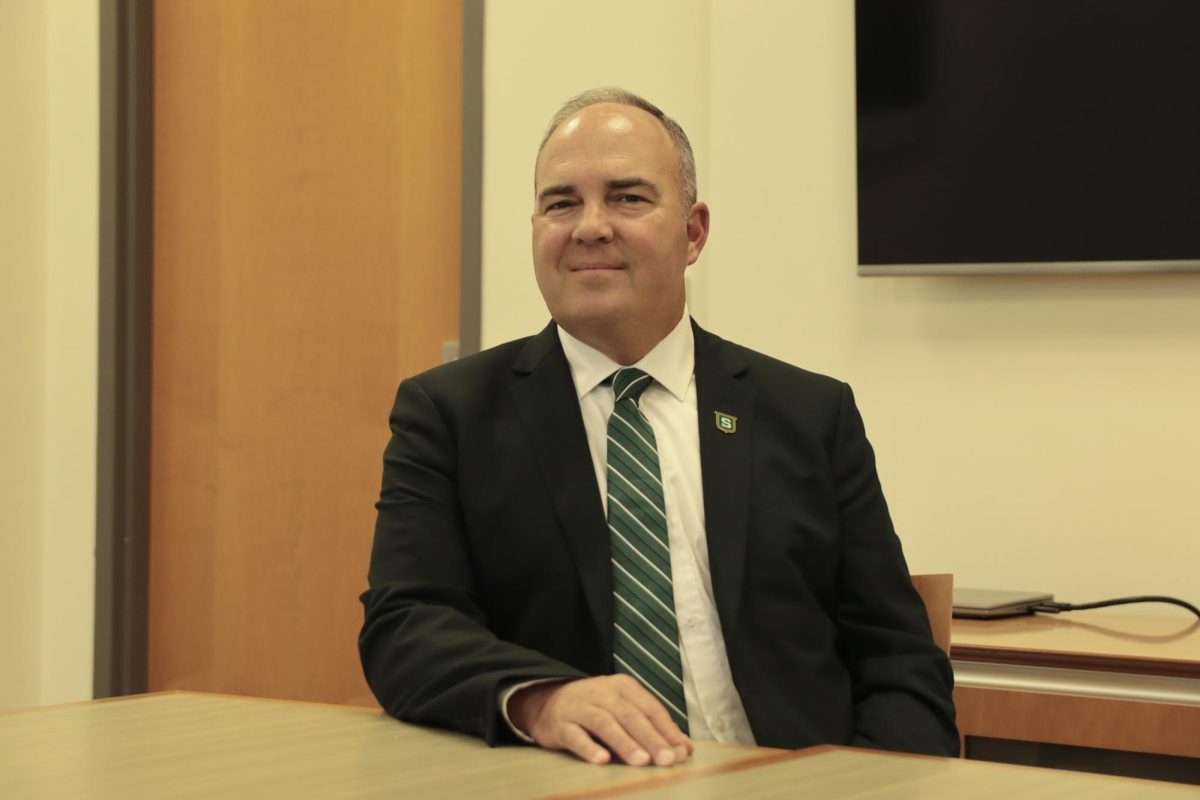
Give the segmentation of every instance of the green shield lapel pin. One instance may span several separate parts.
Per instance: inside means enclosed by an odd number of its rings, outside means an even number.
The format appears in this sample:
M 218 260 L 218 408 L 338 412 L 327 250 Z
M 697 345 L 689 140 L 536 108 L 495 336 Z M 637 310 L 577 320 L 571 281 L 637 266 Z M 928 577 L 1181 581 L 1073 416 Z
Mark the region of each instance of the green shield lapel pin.
M 718 430 L 724 433 L 731 434 L 736 433 L 737 429 L 737 417 L 721 411 L 715 411 L 715 423 Z

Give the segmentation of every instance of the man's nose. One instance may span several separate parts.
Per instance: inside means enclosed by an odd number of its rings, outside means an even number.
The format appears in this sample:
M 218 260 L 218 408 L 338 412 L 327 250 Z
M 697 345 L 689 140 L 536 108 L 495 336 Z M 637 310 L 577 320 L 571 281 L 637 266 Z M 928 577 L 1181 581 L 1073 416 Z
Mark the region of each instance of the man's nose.
M 574 232 L 574 240 L 580 244 L 603 243 L 613 240 L 613 232 L 607 209 L 603 204 L 585 203 L 582 207 Z

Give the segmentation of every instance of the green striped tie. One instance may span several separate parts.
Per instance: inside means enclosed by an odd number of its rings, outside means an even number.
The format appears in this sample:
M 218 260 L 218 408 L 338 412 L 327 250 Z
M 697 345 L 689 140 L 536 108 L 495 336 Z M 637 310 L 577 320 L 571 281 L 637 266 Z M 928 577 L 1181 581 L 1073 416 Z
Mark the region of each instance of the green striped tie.
M 685 734 L 688 730 L 677 625 L 674 609 L 667 522 L 655 436 L 650 425 L 638 406 L 638 398 L 653 378 L 638 369 L 622 368 L 612 375 L 615 404 L 607 429 L 608 524 L 611 533 L 614 586 L 614 659 L 617 671 L 632 675 L 658 697 Z

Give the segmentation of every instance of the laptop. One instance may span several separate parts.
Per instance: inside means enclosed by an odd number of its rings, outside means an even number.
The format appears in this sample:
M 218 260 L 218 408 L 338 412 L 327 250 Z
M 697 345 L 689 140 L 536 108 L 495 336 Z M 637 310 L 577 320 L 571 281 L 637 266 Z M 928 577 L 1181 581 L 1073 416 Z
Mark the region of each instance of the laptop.
M 1033 613 L 1032 608 L 1036 604 L 1053 600 L 1054 594 L 1011 590 L 978 589 L 954 586 L 953 591 L 953 616 L 960 618 L 989 619 L 1015 616 Z

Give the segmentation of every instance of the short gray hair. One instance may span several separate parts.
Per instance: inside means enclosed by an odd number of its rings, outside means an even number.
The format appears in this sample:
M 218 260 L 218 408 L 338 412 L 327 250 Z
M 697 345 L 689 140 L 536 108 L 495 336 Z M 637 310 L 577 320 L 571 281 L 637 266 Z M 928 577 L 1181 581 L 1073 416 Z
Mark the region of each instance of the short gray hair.
M 666 129 L 677 155 L 680 185 L 685 215 L 696 202 L 698 195 L 694 154 L 687 136 L 681 126 L 656 106 L 638 95 L 618 87 L 605 87 L 587 90 L 568 100 L 553 116 L 538 149 L 538 158 L 551 136 L 569 117 L 585 108 L 596 104 L 609 103 L 636 107 L 654 116 Z

